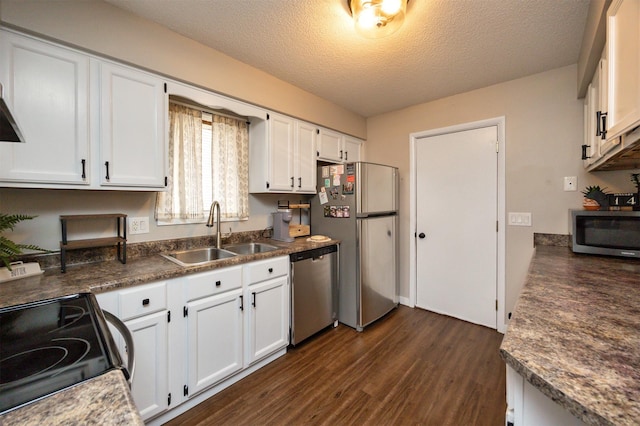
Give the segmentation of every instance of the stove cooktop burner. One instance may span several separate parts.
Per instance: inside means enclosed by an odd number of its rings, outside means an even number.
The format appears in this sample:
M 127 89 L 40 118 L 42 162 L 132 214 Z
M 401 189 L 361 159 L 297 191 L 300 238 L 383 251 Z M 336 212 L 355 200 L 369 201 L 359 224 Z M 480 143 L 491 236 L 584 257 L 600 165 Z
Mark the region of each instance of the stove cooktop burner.
M 0 309 L 0 413 L 101 374 L 115 367 L 103 332 L 95 312 L 98 308 L 94 298 L 88 294 L 80 294 L 63 298 Z

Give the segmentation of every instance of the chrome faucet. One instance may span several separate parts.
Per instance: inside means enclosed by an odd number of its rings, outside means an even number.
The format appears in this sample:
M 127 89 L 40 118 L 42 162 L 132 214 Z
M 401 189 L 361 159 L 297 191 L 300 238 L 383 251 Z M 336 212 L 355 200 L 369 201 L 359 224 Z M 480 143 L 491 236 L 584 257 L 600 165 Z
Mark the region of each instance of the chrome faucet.
M 208 220 L 206 224 L 207 227 L 213 227 L 213 215 L 215 210 L 217 209 L 216 220 L 216 248 L 219 249 L 221 248 L 221 243 L 220 220 L 220 204 L 216 201 L 214 201 L 211 206 L 210 209 Z

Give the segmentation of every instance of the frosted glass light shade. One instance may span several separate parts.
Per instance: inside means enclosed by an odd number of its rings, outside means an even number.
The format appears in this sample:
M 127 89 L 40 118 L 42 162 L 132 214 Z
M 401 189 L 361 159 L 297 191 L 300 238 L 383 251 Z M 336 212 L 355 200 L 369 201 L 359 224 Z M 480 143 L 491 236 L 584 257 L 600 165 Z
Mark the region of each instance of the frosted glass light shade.
M 367 38 L 379 38 L 384 37 L 393 33 L 401 27 L 405 17 L 407 0 L 349 0 L 349 4 L 352 14 L 356 31 L 363 36 Z

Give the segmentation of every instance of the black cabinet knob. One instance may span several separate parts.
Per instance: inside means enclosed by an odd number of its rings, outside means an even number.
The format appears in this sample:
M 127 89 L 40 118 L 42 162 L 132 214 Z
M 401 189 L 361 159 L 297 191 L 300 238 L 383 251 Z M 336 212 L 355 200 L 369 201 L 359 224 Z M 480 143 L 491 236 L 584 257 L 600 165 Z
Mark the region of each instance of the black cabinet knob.
M 421 239 L 423 239 L 427 236 L 423 233 L 421 233 L 417 236 Z

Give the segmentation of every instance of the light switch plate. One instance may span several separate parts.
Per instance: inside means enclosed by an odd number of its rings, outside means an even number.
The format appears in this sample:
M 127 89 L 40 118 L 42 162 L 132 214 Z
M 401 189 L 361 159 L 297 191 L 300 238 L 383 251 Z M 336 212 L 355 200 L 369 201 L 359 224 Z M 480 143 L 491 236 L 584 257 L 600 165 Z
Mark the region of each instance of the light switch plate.
M 129 217 L 128 220 L 128 234 L 140 234 L 149 233 L 149 217 Z
M 567 176 L 569 177 L 564 177 L 564 191 L 577 191 L 577 177 L 575 176 Z
M 532 226 L 532 217 L 530 212 L 508 212 L 508 224 L 512 226 Z

